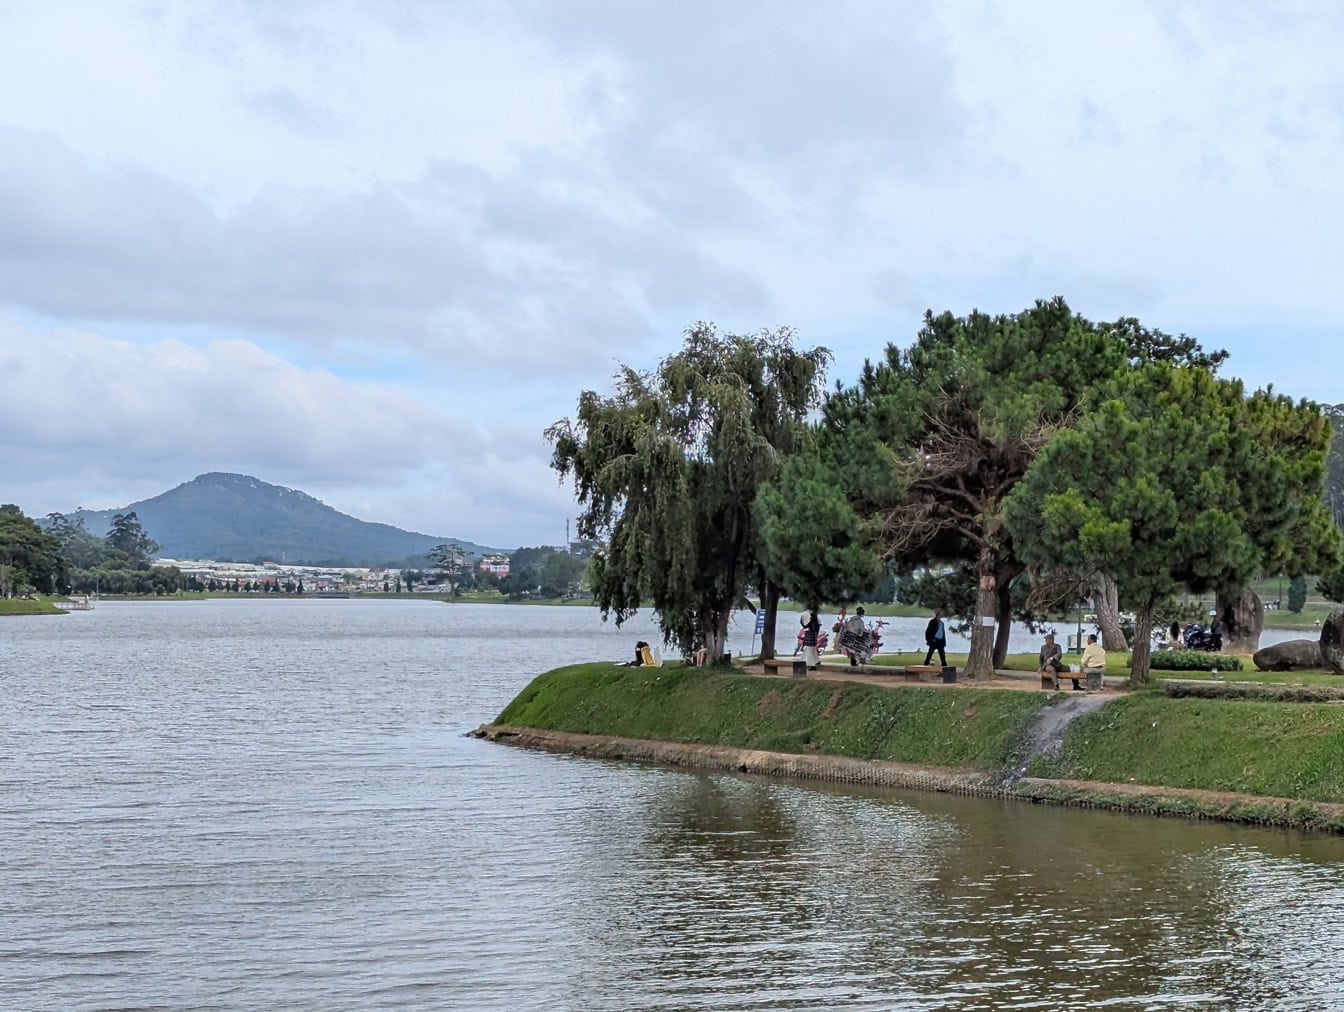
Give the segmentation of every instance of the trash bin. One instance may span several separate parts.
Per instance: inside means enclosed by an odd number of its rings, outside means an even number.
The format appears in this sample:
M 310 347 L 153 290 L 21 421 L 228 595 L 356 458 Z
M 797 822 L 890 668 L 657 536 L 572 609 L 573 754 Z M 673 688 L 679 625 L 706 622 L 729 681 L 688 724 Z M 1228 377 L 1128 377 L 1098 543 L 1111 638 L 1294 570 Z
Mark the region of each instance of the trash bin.
M 942 669 L 942 679 L 943 683 L 953 683 L 957 682 L 957 668 L 954 666 L 944 666 Z

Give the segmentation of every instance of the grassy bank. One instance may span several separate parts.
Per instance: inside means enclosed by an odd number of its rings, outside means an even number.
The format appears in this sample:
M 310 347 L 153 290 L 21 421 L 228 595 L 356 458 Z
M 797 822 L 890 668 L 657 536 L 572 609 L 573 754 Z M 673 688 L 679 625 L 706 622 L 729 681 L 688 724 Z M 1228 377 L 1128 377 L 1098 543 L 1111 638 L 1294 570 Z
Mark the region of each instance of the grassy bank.
M 1344 801 L 1344 708 L 1332 703 L 1274 703 L 1231 700 L 1173 699 L 1154 692 L 1142 692 L 1119 700 L 1098 713 L 1079 719 L 1069 728 L 1059 760 L 1036 760 L 1029 772 L 1037 776 L 1242 792 L 1266 796 L 1337 802 Z
M 756 677 L 682 667 L 624 668 L 605 662 L 564 667 L 539 676 L 499 715 L 496 724 L 586 734 L 807 755 L 889 760 L 932 767 L 972 769 L 993 773 L 1023 759 L 1027 731 L 1038 713 L 1069 695 L 967 687 L 890 686 Z M 1344 803 L 1344 708 L 1336 703 L 1279 703 L 1224 699 L 1169 698 L 1155 687 L 1125 696 L 1069 725 L 1059 759 L 1034 758 L 1027 775 L 1049 781 L 1089 781 L 1096 796 L 1106 784 L 1226 792 L 1306 802 Z M 1038 780 L 1029 788 L 1033 796 L 1078 799 L 1078 786 L 1066 783 L 1043 791 Z M 1119 805 L 1145 811 L 1155 810 L 1150 799 Z M 1318 825 L 1320 818 L 1301 815 L 1293 824 Z
M 0 616 L 64 614 L 65 613 L 47 598 L 12 598 L 8 599 L 0 599 Z
M 890 688 L 853 683 L 768 679 L 687 667 L 625 668 L 606 662 L 564 667 L 537 677 L 499 716 L 497 723 L 589 734 L 608 734 L 690 744 L 710 744 L 793 753 L 811 753 L 993 770 L 1007 763 L 1025 725 L 1050 699 L 1049 695 L 970 688 L 953 692 L 929 687 Z

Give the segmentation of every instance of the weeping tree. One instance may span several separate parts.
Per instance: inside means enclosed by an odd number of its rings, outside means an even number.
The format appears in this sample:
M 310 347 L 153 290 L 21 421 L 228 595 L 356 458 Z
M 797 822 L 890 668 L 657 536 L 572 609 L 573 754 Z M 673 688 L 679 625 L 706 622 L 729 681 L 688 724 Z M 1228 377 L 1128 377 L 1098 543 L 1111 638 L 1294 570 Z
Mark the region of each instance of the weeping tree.
M 765 578 L 755 502 L 759 486 L 777 476 L 781 466 L 805 437 L 805 418 L 821 401 L 830 354 L 825 348 L 797 349 L 788 328 L 745 335 L 721 334 L 712 324 L 697 324 L 685 331 L 683 347 L 648 373 L 624 367 L 616 374 L 614 394 L 581 393 L 575 420 L 561 419 L 545 431 L 553 449 L 552 466 L 562 478 L 572 478 L 581 509 L 577 533 L 606 545 L 594 554 L 590 576 L 596 603 L 619 624 L 642 605 L 656 610 L 665 641 L 690 654 L 702 648 L 715 660 L 723 655 L 730 617 L 751 585 L 759 589 L 767 616 L 762 655 L 772 656 L 779 587 Z
M 1316 406 L 1264 391 L 1246 397 L 1241 382 L 1217 379 L 1204 369 L 1150 363 L 1118 375 L 1105 401 L 1051 441 L 1007 500 L 1004 516 L 1019 549 L 1030 562 L 1112 573 L 1124 600 L 1137 614 L 1130 677 L 1138 683 L 1148 678 L 1153 617 L 1176 593 L 1242 587 L 1259 571 L 1335 557 L 1339 538 L 1320 497 L 1329 427 Z

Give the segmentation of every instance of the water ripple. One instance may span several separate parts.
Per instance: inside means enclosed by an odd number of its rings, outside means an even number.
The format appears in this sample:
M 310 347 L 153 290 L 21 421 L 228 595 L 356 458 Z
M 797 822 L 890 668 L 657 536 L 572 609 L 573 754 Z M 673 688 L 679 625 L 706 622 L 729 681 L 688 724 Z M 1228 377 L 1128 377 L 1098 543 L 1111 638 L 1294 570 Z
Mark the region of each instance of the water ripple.
M 623 659 L 635 638 L 652 638 L 640 620 L 622 632 L 572 609 L 456 607 L 424 602 L 242 602 L 112 605 L 58 619 L 8 621 L 1 682 L 8 708 L 0 733 L 0 1006 L 9 1009 L 197 1008 L 742 1009 L 1330 1008 L 1344 1005 L 1335 967 L 1344 963 L 1344 844 L 1340 840 L 938 796 L 827 788 L 530 753 L 463 738 L 461 731 L 493 716 L 538 669 L 599 655 Z

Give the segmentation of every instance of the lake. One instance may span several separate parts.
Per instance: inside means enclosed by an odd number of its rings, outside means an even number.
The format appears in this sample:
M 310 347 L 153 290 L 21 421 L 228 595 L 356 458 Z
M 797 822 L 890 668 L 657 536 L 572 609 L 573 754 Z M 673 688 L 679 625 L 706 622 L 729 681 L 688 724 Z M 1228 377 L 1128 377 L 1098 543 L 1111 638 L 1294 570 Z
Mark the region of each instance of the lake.
M 655 639 L 646 618 L 617 631 L 587 609 L 346 600 L 214 601 L 183 603 L 100 603 L 92 613 L 0 620 L 0 799 L 0 1007 L 7 1009 L 801 1009 L 1344 1008 L 1344 839 L 945 796 L 780 782 L 528 752 L 463 737 L 496 714 L 535 673 L 564 662 L 630 656 L 635 638 Z M 922 620 L 892 626 L 895 648 L 922 638 Z M 733 632 L 735 649 L 750 646 L 749 621 Z

